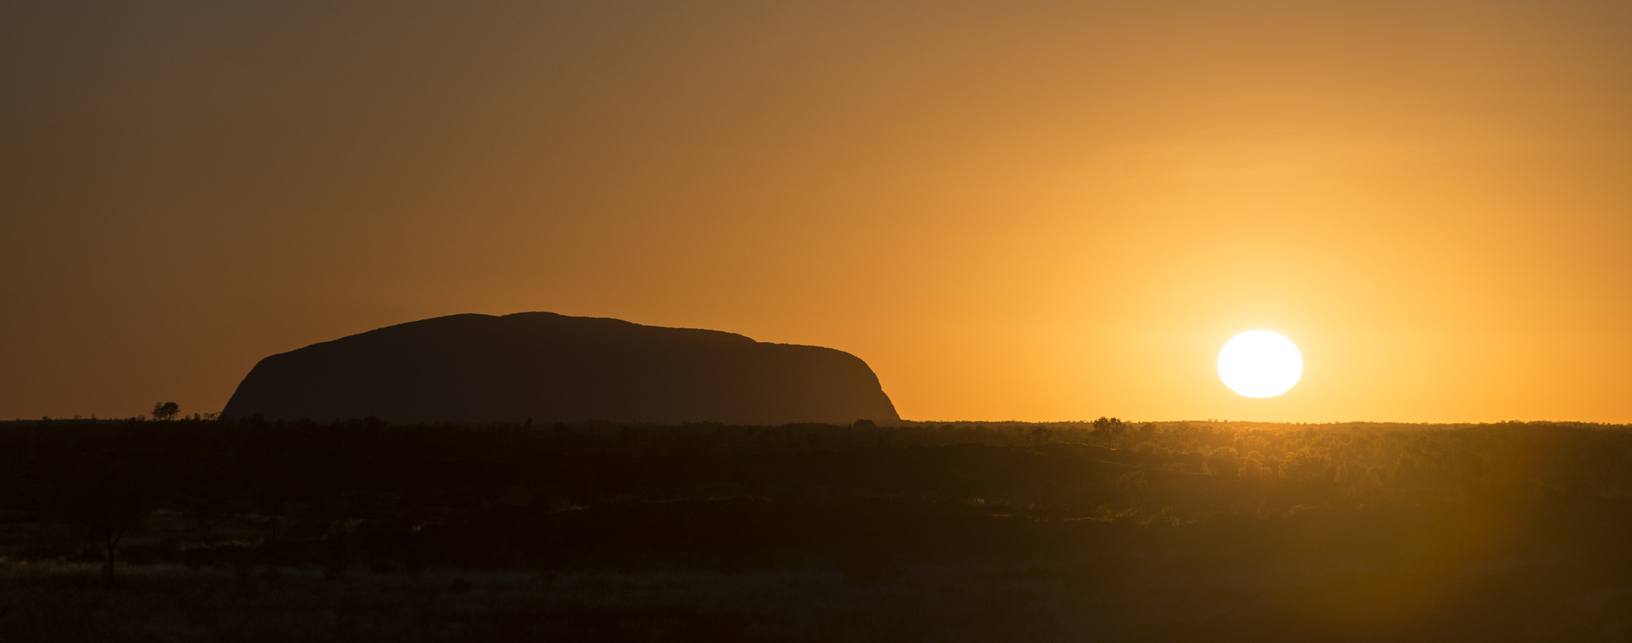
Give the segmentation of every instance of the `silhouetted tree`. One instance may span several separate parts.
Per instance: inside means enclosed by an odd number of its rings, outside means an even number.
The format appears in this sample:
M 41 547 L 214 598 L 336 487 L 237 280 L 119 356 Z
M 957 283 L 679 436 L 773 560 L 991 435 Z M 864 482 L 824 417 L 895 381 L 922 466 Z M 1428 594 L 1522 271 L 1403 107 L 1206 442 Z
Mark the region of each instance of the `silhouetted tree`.
M 1111 442 L 1123 436 L 1126 432 L 1124 422 L 1117 418 L 1108 418 L 1103 416 L 1092 423 L 1094 428 L 1091 435 L 1101 442 Z
M 163 403 L 156 403 L 151 415 L 157 420 L 170 420 L 175 418 L 179 414 L 180 408 L 178 404 L 174 402 L 167 402 Z

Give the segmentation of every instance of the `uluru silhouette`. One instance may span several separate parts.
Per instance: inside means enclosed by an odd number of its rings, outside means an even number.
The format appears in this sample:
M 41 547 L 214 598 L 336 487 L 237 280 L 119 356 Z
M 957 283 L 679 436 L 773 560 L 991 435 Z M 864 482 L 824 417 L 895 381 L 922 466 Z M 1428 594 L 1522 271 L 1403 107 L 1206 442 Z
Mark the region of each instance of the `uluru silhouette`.
M 321 420 L 375 417 L 394 422 L 582 421 L 599 420 L 658 423 L 705 422 L 770 425 L 806 422 L 846 423 L 861 419 L 900 419 L 874 373 L 861 359 L 845 352 L 821 347 L 757 342 L 745 336 L 719 331 L 646 326 L 615 319 L 563 316 L 545 311 L 498 316 L 462 314 L 403 323 L 263 358 L 242 381 L 222 412 L 223 416 Z

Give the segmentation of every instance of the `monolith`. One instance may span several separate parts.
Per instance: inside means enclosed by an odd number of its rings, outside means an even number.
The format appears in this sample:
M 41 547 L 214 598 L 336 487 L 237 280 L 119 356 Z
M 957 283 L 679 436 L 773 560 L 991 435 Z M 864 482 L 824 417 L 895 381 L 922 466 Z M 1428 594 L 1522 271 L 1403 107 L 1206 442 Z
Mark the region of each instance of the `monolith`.
M 223 410 L 224 417 L 327 420 L 374 417 L 394 422 L 568 422 L 599 420 L 666 424 L 692 422 L 769 425 L 808 422 L 841 423 L 899 418 L 868 364 L 848 353 L 823 347 L 758 342 L 741 335 L 719 331 L 646 326 L 619 320 L 533 312 L 498 316 L 463 314 L 403 323 L 263 358 L 244 379 Z

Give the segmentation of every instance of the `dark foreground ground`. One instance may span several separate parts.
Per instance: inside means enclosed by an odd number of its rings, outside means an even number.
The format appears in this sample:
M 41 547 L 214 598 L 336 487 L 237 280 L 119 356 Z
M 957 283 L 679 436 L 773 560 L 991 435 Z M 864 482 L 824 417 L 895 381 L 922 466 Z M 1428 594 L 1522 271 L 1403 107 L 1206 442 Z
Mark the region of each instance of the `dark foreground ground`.
M 374 421 L 327 425 L 200 421 L 0 423 L 0 641 L 416 640 L 818 641 L 1369 640 L 1629 640 L 1632 632 L 1632 430 L 1591 425 L 1265 425 L 1198 422 L 1131 425 L 1105 420 L 1096 423 L 866 426 L 388 426 Z

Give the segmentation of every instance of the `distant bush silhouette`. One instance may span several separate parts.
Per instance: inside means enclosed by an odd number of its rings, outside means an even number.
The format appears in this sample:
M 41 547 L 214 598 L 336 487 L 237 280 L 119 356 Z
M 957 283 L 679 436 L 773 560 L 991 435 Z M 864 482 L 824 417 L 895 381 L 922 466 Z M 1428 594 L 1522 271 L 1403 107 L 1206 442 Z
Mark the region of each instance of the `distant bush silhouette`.
M 176 418 L 179 414 L 180 408 L 178 404 L 174 402 L 169 402 L 165 403 L 156 403 L 151 414 L 155 420 L 171 420 Z

